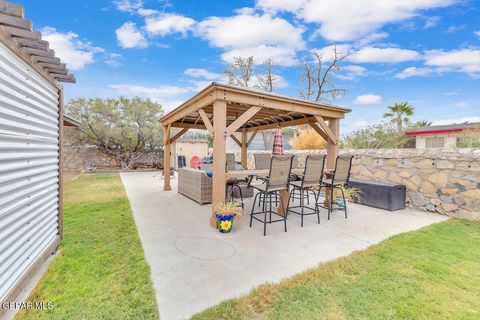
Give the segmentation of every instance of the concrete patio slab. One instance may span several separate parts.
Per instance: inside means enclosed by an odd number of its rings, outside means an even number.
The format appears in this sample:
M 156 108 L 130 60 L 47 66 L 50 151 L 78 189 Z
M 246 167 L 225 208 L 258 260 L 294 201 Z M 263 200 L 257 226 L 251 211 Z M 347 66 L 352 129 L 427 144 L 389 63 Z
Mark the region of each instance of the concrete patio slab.
M 236 297 L 265 282 L 276 282 L 324 262 L 346 255 L 356 250 L 360 250 L 396 234 L 413 230 L 448 219 L 443 216 L 412 210 L 390 212 L 353 204 L 349 208 L 349 218 L 345 219 L 340 212 L 334 213 L 330 222 L 326 218 L 326 213 L 322 211 L 321 224 L 317 224 L 314 216 L 305 218 L 305 227 L 300 228 L 300 218 L 292 214 L 288 220 L 288 232 L 284 233 L 282 222 L 267 226 L 267 236 L 263 237 L 263 225 L 254 222 L 253 228 L 248 228 L 248 216 L 235 220 L 234 229 L 231 234 L 221 234 L 211 228 L 209 222 L 211 209 L 210 205 L 201 206 L 176 192 L 176 180 L 172 180 L 172 191 L 166 193 L 162 189 L 161 172 L 132 172 L 121 175 L 133 212 L 135 220 L 151 271 L 161 318 L 169 320 L 185 319 L 196 313 L 219 303 L 223 300 Z M 251 209 L 248 202 L 247 210 Z

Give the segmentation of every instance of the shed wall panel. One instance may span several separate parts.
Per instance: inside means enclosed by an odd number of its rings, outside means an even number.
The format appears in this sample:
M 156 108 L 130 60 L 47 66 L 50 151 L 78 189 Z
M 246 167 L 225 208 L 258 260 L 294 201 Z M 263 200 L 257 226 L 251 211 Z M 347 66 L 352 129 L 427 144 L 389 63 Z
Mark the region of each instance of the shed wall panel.
M 58 217 L 59 187 L 59 102 L 58 89 L 22 60 L 6 46 L 0 43 L 0 302 L 4 300 L 14 289 L 25 274 L 45 252 L 58 237 L 59 227 Z

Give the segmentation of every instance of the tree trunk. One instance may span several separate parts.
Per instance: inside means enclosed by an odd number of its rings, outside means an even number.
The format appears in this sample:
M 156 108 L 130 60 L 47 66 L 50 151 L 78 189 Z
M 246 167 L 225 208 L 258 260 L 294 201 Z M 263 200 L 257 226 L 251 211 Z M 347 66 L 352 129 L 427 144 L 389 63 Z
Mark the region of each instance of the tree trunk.
M 402 132 L 403 131 L 402 120 L 402 118 L 400 112 L 397 116 L 397 128 L 399 132 Z
M 130 156 L 129 160 L 128 158 L 128 166 L 129 170 L 133 170 L 136 169 L 136 163 L 137 157 L 137 153 L 132 153 Z

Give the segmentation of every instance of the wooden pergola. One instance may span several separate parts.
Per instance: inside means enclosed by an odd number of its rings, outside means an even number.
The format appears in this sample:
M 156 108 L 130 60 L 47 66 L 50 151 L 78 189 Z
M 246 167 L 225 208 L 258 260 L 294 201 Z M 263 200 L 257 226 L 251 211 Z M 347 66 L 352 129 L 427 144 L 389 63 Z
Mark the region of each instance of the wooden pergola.
M 327 168 L 333 168 L 338 154 L 339 130 L 340 121 L 350 109 L 316 103 L 252 89 L 213 83 L 193 97 L 160 119 L 164 132 L 164 191 L 171 190 L 170 181 L 170 146 L 190 129 L 207 129 L 213 138 L 213 161 L 212 204 L 225 200 L 225 183 L 226 143 L 227 137 L 231 137 L 241 148 L 241 164 L 245 169 L 247 165 L 247 148 L 259 131 L 276 128 L 308 124 L 323 138 L 327 141 Z M 179 132 L 172 136 L 171 128 L 181 128 Z M 239 139 L 236 134 L 240 135 Z

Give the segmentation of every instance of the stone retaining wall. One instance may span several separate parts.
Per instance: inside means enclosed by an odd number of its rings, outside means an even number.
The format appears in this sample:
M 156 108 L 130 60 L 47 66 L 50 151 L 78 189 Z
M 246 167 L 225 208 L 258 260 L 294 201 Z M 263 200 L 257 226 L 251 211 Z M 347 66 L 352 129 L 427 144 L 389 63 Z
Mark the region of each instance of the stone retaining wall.
M 63 146 L 62 152 L 63 154 L 63 165 L 64 171 L 88 172 L 107 171 L 117 170 L 121 169 L 120 163 L 112 156 L 106 155 L 94 146 L 81 146 L 77 147 L 67 146 Z M 139 168 L 154 168 L 156 164 L 163 163 L 163 152 L 144 152 L 137 161 Z
M 403 184 L 407 187 L 407 206 L 456 217 L 466 218 L 472 220 L 480 220 L 480 149 L 435 150 L 431 149 L 393 149 L 359 150 L 341 150 L 339 154 L 350 154 L 355 156 L 352 168 L 352 178 L 356 179 Z M 303 167 L 307 153 L 317 152 L 325 153 L 324 149 L 315 151 L 289 151 L 285 152 L 296 154 L 299 158 L 299 165 Z M 248 152 L 248 168 L 254 168 L 254 152 Z M 237 152 L 236 156 L 239 161 L 241 157 Z

